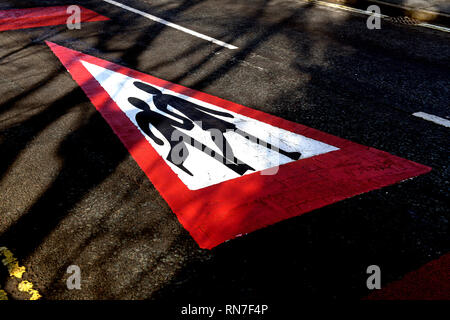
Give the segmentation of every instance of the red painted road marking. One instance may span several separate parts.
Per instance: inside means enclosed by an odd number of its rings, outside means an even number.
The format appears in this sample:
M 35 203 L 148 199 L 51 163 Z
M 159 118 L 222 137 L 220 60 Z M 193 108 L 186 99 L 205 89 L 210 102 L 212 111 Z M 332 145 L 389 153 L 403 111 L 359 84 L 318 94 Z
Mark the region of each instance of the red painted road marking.
M 53 7 L 45 7 L 21 9 L 0 10 L 0 31 L 22 29 L 49 26 L 60 25 L 66 24 L 69 15 L 67 11 L 68 6 L 57 6 Z M 81 22 L 89 22 L 110 20 L 108 18 L 88 9 L 80 6 L 81 12 Z
M 210 248 L 238 236 L 347 198 L 429 172 L 431 168 L 391 155 L 385 152 L 351 142 L 299 124 L 295 123 L 194 90 L 91 56 L 52 43 L 46 42 L 70 73 L 127 148 L 136 161 L 167 202 L 182 224 L 202 248 Z M 155 87 L 168 89 L 174 95 L 184 95 L 201 103 L 212 105 L 218 108 L 276 129 L 281 128 L 292 134 L 336 148 L 337 149 L 281 165 L 276 175 L 262 175 L 256 172 L 194 190 L 190 189 L 183 181 L 180 174 L 164 159 L 124 110 L 132 110 L 133 104 L 123 105 L 119 95 L 128 93 L 125 81 L 111 92 L 109 80 L 130 78 Z
M 371 300 L 450 300 L 450 253 L 449 253 L 441 257 L 426 264 L 417 270 L 416 270 L 405 275 L 401 280 L 393 282 L 380 290 L 376 290 L 369 295 L 366 299 Z

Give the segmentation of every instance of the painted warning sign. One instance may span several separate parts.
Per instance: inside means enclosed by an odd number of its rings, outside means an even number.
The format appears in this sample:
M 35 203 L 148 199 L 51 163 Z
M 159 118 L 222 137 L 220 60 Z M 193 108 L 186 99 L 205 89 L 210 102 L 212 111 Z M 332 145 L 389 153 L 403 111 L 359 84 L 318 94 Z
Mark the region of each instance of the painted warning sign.
M 180 221 L 202 248 L 211 248 L 227 240 L 288 218 L 293 217 L 334 202 L 428 172 L 430 168 L 389 154 L 385 152 L 370 148 L 252 109 L 197 91 L 91 56 L 52 43 L 46 42 L 67 69 L 130 152 L 133 157 L 170 206 Z
M 82 64 L 112 98 L 119 108 L 138 129 L 189 190 L 198 190 L 218 183 L 301 159 L 336 150 L 338 148 L 242 115 L 201 100 L 190 97 L 164 87 L 154 85 L 82 60 Z M 177 162 L 175 158 L 180 152 L 185 152 Z
M 89 22 L 110 20 L 109 19 L 93 11 L 80 6 L 76 6 L 78 12 L 72 11 L 70 6 L 53 6 L 51 7 L 43 7 L 20 9 L 16 9 L 0 10 L 0 31 L 13 30 L 49 26 L 64 25 L 70 20 L 71 12 L 80 13 L 79 22 Z

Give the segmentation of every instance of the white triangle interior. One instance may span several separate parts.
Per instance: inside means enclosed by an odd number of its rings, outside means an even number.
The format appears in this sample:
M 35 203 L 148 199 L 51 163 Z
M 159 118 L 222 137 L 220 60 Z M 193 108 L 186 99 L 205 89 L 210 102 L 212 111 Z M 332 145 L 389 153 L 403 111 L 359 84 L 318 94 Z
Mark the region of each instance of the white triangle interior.
M 140 90 L 134 85 L 135 81 L 144 82 L 110 70 L 85 61 L 81 61 L 84 66 L 100 84 L 111 97 L 117 105 L 146 138 L 152 146 L 190 190 L 196 190 L 229 180 L 239 178 L 240 175 L 215 159 L 196 148 L 188 145 L 189 154 L 183 165 L 193 174 L 190 175 L 166 159 L 171 149 L 166 139 L 156 128 L 150 125 L 150 129 L 155 136 L 164 141 L 164 145 L 158 145 L 140 129 L 136 121 L 136 114 L 141 111 L 129 102 L 128 98 L 135 97 L 145 101 L 153 111 L 169 116 L 154 106 L 152 96 Z M 242 115 L 214 105 L 147 83 L 165 93 L 176 96 L 206 108 L 231 114 L 233 118 L 216 116 L 222 120 L 232 123 L 239 129 L 270 143 L 278 148 L 291 152 L 301 152 L 301 159 L 311 157 L 337 150 L 338 148 Z M 285 164 L 295 160 L 249 140 L 234 132 L 226 132 L 223 136 L 228 142 L 237 158 L 253 168 L 244 174 L 249 174 Z M 198 125 L 190 131 L 182 131 L 196 139 L 217 152 L 222 152 L 213 142 L 209 133 L 203 130 Z M 178 110 L 173 109 L 172 111 L 183 116 Z

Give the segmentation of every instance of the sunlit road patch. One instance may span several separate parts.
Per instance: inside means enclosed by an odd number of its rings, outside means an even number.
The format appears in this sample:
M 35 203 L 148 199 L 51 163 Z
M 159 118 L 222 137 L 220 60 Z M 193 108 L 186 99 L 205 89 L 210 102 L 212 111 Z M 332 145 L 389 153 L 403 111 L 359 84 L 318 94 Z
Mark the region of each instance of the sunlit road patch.
M 68 6 L 57 6 L 55 7 L 46 7 L 23 9 L 18 9 L 0 10 L 0 31 L 23 29 L 50 26 L 65 25 L 71 16 L 68 12 Z M 77 7 L 80 11 L 80 22 L 92 22 L 109 20 L 109 18 L 105 17 L 83 7 Z

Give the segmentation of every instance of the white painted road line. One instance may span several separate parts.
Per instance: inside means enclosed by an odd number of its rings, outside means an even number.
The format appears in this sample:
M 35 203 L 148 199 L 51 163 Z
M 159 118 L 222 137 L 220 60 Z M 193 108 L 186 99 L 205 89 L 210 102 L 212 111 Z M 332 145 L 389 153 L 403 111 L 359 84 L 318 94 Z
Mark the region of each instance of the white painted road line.
M 342 9 L 340 10 L 351 12 L 358 13 L 370 16 L 370 15 L 374 15 L 375 17 L 384 18 L 388 18 L 388 16 L 382 14 L 378 14 L 370 11 L 364 10 L 359 9 L 346 6 L 327 2 L 315 0 L 303 0 L 304 2 L 308 2 L 320 5 L 320 6 L 324 6 L 337 9 Z
M 448 28 L 431 24 L 425 23 L 419 23 L 418 26 L 420 26 L 428 28 L 433 29 L 444 32 L 449 32 L 450 34 L 450 28 Z
M 176 29 L 192 35 L 205 40 L 212 42 L 216 44 L 233 50 L 239 48 L 235 46 L 213 38 L 197 32 L 181 26 L 170 22 L 147 13 L 131 7 L 118 2 L 113 0 L 103 0 L 103 1 L 121 8 L 142 16 L 149 19 Z
M 341 10 L 356 13 L 363 14 L 369 16 L 373 15 L 373 16 L 386 19 L 391 17 L 382 14 L 378 14 L 370 11 L 358 9 L 342 5 L 327 2 L 318 0 L 299 0 L 303 2 L 317 4 L 317 5 Z M 424 27 L 444 32 L 449 32 L 450 34 L 450 28 L 448 28 L 441 26 L 431 24 L 427 23 L 419 23 L 414 26 Z
M 422 112 L 417 112 L 412 115 L 435 123 L 446 127 L 450 128 L 450 121 L 440 117 Z

